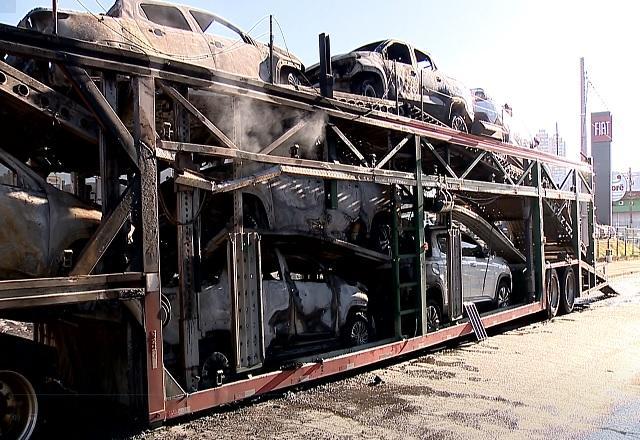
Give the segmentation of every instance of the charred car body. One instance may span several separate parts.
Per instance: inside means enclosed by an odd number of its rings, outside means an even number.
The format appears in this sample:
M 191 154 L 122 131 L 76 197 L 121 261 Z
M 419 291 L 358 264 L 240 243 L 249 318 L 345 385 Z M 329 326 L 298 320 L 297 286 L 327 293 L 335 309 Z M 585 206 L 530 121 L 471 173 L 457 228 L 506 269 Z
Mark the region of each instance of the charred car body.
M 34 171 L 22 162 L 0 148 L 0 216 L 3 220 L 3 226 L 0 231 L 0 279 L 4 279 L 57 276 L 72 264 L 73 256 L 81 251 L 85 242 L 90 238 L 100 223 L 102 213 L 68 193 L 62 191 L 49 184 Z
M 317 351 L 318 347 L 350 347 L 372 342 L 375 326 L 368 309 L 369 299 L 366 287 L 356 281 L 348 281 L 336 273 L 336 266 L 310 247 L 307 252 L 301 252 L 294 238 L 284 238 L 284 243 L 275 244 L 269 241 L 282 240 L 281 236 L 268 234 L 262 238 L 268 243 L 262 246 L 261 257 L 261 282 L 262 328 L 259 333 L 263 339 L 267 363 L 285 360 L 289 357 Z M 229 348 L 232 330 L 232 294 L 233 286 L 229 278 L 228 267 L 220 265 L 218 259 L 215 267 L 208 266 L 205 280 L 198 295 L 199 331 L 201 352 L 202 386 L 206 388 L 220 383 L 220 377 L 215 377 L 216 372 L 223 371 L 225 376 L 236 373 L 230 365 L 233 358 Z M 173 316 L 167 323 L 164 333 L 164 340 L 168 354 L 179 342 L 178 316 Z M 177 288 L 163 288 L 163 294 L 169 310 L 179 310 Z M 319 244 L 310 237 L 305 243 Z
M 166 58 L 207 68 L 265 81 L 271 81 L 269 48 L 223 18 L 209 12 L 187 6 L 181 6 L 155 0 L 117 0 L 107 13 L 99 16 L 88 12 L 58 11 L 58 35 L 143 54 Z M 304 68 L 298 59 L 282 49 L 274 47 L 273 56 L 274 75 L 273 82 L 284 84 L 298 83 Z M 18 26 L 44 33 L 54 33 L 51 9 L 39 8 L 27 13 Z
M 471 92 L 473 96 L 475 119 L 472 128 L 472 132 L 496 138 L 505 142 L 509 142 L 509 132 L 508 119 L 512 113 L 512 109 L 506 104 L 500 108 L 483 88 L 472 88 Z
M 413 110 L 421 110 L 421 104 L 426 113 L 441 122 L 458 130 L 468 132 L 474 119 L 473 101 L 469 89 L 458 81 L 443 74 L 436 66 L 429 54 L 413 47 L 407 43 L 395 40 L 384 40 L 365 45 L 349 53 L 332 57 L 331 62 L 335 90 L 352 93 L 374 98 L 397 99 L 411 105 Z M 319 65 L 309 67 L 307 76 L 313 80 L 319 75 Z

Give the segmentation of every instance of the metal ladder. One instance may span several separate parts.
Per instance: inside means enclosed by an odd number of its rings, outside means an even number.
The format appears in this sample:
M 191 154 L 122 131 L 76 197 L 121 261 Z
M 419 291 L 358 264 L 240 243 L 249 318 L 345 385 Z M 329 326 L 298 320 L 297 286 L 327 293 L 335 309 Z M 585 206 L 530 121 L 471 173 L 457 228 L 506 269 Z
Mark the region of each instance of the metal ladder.
M 465 310 L 477 339 L 479 342 L 487 339 L 487 333 L 478 311 L 474 302 L 463 302 Z

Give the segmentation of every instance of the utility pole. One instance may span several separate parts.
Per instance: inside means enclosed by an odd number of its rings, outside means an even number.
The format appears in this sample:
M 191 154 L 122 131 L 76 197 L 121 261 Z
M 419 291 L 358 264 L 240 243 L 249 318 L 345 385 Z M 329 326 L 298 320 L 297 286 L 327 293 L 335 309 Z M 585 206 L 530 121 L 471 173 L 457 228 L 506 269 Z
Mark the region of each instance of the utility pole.
M 633 202 L 630 196 L 628 201 L 629 205 L 629 227 L 631 228 L 633 225 Z M 632 188 L 632 176 L 631 167 L 629 167 L 628 174 L 628 189 L 627 193 L 631 193 L 633 189 Z
M 589 156 L 587 150 L 587 132 L 586 121 L 587 103 L 586 76 L 584 64 L 584 57 L 580 57 L 580 107 L 581 129 L 581 153 L 584 160 Z

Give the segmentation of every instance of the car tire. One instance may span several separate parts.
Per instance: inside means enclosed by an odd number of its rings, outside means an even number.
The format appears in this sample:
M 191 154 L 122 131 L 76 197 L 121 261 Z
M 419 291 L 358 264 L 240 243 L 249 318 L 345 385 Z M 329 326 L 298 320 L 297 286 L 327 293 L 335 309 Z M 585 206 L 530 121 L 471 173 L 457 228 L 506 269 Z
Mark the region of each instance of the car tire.
M 566 314 L 571 313 L 574 307 L 576 294 L 576 279 L 574 270 L 570 267 L 567 267 L 563 275 L 562 289 L 560 299 L 560 307 L 561 313 Z
M 546 273 L 546 287 L 545 291 L 547 302 L 547 314 L 549 319 L 553 318 L 557 315 L 559 307 L 561 293 L 560 290 L 560 284 L 558 275 L 556 269 L 552 269 Z
M 504 308 L 510 306 L 512 302 L 512 293 L 510 283 L 508 279 L 502 279 L 499 283 L 496 292 L 496 308 Z
M 24 375 L 12 370 L 4 370 L 0 368 L 0 402 L 4 402 L 0 407 L 0 419 L 9 423 L 1 430 L 2 438 L 21 440 L 25 440 L 31 438 L 35 430 L 39 420 L 39 404 L 35 389 L 31 382 Z
M 353 89 L 354 93 L 363 96 L 374 98 L 380 98 L 382 95 L 381 91 L 379 90 L 378 83 L 374 78 L 365 78 L 365 79 L 358 81 Z
M 450 124 L 449 124 L 452 129 L 465 133 L 469 133 L 469 128 L 465 119 L 463 115 L 458 111 L 453 111 L 451 117 Z
M 369 240 L 371 249 L 383 254 L 391 256 L 392 248 L 392 234 L 391 225 L 382 221 L 374 221 L 372 227 Z
M 442 311 L 439 305 L 436 301 L 432 299 L 428 299 L 426 303 L 425 311 L 427 324 L 427 333 L 431 333 L 440 329 L 442 324 Z
M 346 324 L 343 331 L 344 340 L 347 346 L 353 347 L 354 346 L 363 345 L 372 341 L 372 329 L 369 320 L 364 312 L 356 312 L 351 315 Z

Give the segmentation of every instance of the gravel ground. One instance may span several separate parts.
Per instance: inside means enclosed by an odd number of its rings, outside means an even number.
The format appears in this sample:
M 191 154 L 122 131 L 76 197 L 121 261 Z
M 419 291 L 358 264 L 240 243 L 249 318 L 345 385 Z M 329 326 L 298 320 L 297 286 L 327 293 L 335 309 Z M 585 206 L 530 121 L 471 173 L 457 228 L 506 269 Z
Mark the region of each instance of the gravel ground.
M 134 439 L 200 439 L 277 438 L 282 439 L 421 438 L 640 438 L 640 274 L 615 279 L 613 285 L 621 292 L 619 296 L 598 301 L 588 300 L 573 314 L 556 318 L 550 322 L 535 322 L 494 335 L 482 343 L 468 343 L 348 377 L 300 391 L 292 391 L 206 414 L 196 419 L 137 435 Z M 384 381 L 376 385 L 376 376 Z

